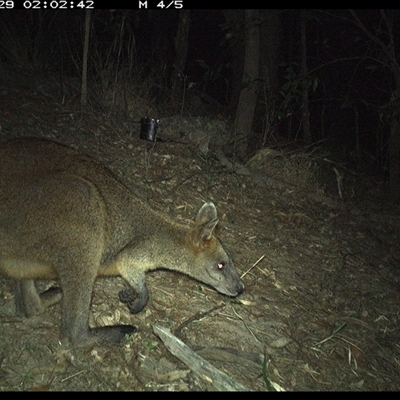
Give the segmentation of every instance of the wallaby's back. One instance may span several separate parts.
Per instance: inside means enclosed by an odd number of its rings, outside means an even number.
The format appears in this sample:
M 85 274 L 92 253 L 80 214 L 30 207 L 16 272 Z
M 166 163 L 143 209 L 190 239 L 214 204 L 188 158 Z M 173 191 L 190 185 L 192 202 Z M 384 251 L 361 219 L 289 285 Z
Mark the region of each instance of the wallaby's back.
M 58 216 L 64 215 L 66 210 L 72 210 L 70 224 L 75 220 L 79 224 L 92 207 L 92 213 L 98 213 L 98 217 L 104 221 L 104 240 L 107 245 L 103 258 L 109 256 L 123 244 L 132 239 L 133 225 L 136 232 L 145 232 L 144 228 L 151 224 L 154 214 L 146 207 L 140 207 L 132 208 L 132 194 L 109 170 L 92 158 L 73 149 L 52 141 L 33 138 L 23 138 L 7 141 L 0 146 L 0 170 L 2 187 L 0 209 L 0 222 L 2 217 L 7 216 L 13 219 L 19 218 L 13 228 L 24 225 L 25 216 L 30 213 L 32 219 L 43 217 L 37 230 L 51 229 Z M 92 234 L 93 230 L 89 228 L 88 236 Z M 29 197 L 25 192 L 30 190 Z M 59 225 L 53 228 L 58 231 Z M 36 207 L 40 209 L 33 212 Z M 7 208 L 3 207 L 5 203 Z M 13 212 L 9 213 L 12 208 Z

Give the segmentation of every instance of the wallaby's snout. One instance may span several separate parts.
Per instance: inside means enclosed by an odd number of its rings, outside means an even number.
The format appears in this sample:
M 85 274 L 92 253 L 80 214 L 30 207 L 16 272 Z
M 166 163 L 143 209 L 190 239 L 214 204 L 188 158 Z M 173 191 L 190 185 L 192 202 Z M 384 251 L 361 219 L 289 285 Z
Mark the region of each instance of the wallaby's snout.
M 128 324 L 89 329 L 88 320 L 94 281 L 99 276 L 122 276 L 129 286 L 120 292 L 120 300 L 126 304 L 133 314 L 143 309 L 149 298 L 145 282 L 145 272 L 159 268 L 165 268 L 183 273 L 213 287 L 221 293 L 233 297 L 244 291 L 244 285 L 235 268 L 230 255 L 214 232 L 218 221 L 216 209 L 214 203 L 205 203 L 200 209 L 191 228 L 177 223 L 153 210 L 134 196 L 109 170 L 93 159 L 73 149 L 51 141 L 32 138 L 23 138 L 0 143 L 0 275 L 17 280 L 15 299 L 18 313 L 31 316 L 39 313 L 62 298 L 61 340 L 76 345 L 82 345 L 92 341 L 102 340 L 116 342 L 136 329 Z M 38 294 L 34 279 L 58 279 L 61 288 Z
M 235 297 L 242 293 L 244 290 L 244 284 L 240 279 L 238 276 L 238 278 L 231 282 L 229 286 L 227 285 L 223 287 L 220 287 L 216 286 L 215 288 L 221 293 L 231 297 Z
M 240 294 L 244 291 L 244 284 L 241 280 L 235 285 L 236 287 L 236 292 L 234 292 L 233 296 L 236 296 Z

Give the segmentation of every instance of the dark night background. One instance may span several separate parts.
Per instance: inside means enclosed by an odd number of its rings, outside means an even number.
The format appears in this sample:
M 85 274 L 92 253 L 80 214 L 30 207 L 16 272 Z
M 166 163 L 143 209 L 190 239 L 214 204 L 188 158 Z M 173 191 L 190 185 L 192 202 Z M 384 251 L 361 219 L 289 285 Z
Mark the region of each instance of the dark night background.
M 249 131 L 243 133 L 246 146 L 237 155 L 246 160 L 264 146 L 300 145 L 315 143 L 332 152 L 332 157 L 354 168 L 374 175 L 377 180 L 387 180 L 391 176 L 391 192 L 397 194 L 399 179 L 398 162 L 390 163 L 399 156 L 398 139 L 390 149 L 391 138 L 398 133 L 396 113 L 398 100 L 399 68 L 397 61 L 399 10 L 356 10 L 353 15 L 347 10 L 302 10 L 260 10 L 257 22 L 260 38 L 260 65 L 256 91 L 257 97 L 253 110 L 247 110 Z M 176 44 L 182 11 L 178 10 L 115 10 L 101 9 L 92 12 L 88 60 L 88 105 L 100 104 L 101 93 L 94 87 L 104 87 L 118 80 L 124 88 L 149 99 L 159 118 L 182 112 L 192 116 L 225 117 L 236 126 L 241 117 L 239 100 L 245 77 L 244 66 L 246 39 L 246 10 L 185 10 L 189 17 L 188 36 L 184 40 L 185 51 L 177 55 Z M 85 10 L 5 10 L 0 13 L 0 63 L 18 71 L 38 71 L 57 75 L 61 79 L 81 76 Z M 301 46 L 301 21 L 305 21 L 306 51 Z M 305 118 L 309 118 L 309 129 L 305 128 Z M 303 59 L 308 70 L 301 70 Z M 309 112 L 304 114 L 306 100 Z M 362 30 L 361 23 L 371 35 Z M 182 109 L 183 95 L 186 103 Z M 303 99 L 307 90 L 308 100 Z

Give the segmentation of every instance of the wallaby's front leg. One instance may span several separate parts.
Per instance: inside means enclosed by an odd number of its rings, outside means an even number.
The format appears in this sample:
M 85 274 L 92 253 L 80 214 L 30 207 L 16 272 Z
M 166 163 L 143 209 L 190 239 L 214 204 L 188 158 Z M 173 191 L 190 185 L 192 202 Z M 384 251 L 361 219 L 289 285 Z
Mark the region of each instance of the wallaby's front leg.
M 15 293 L 15 298 L 16 310 L 18 315 L 30 317 L 41 313 L 51 306 L 60 301 L 62 297 L 61 289 L 57 287 L 53 287 L 42 293 L 38 294 L 34 281 L 35 280 L 23 280 L 16 282 Z

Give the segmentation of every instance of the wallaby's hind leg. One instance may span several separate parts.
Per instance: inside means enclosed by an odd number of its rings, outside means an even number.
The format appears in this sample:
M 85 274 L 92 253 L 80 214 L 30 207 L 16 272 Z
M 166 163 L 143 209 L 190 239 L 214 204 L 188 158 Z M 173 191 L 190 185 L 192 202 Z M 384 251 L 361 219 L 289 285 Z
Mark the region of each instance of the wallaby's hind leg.
M 95 273 L 90 273 L 91 265 L 82 265 L 75 269 L 78 273 L 64 265 L 60 270 L 59 277 L 61 285 L 63 289 L 62 315 L 61 328 L 61 340 L 64 344 L 81 345 L 86 345 L 89 339 L 89 332 L 88 319 L 94 281 L 95 279 Z M 97 269 L 91 268 L 95 271 Z
M 62 292 L 60 288 L 56 287 L 51 288 L 40 294 L 37 291 L 34 280 L 24 280 L 22 281 L 17 281 L 15 289 L 15 302 L 17 315 L 30 317 L 41 313 L 51 306 L 59 302 L 62 297 Z
M 83 346 L 95 342 L 120 342 L 126 335 L 135 332 L 135 327 L 128 325 L 117 325 L 89 329 L 88 320 L 94 282 L 96 277 L 97 269 L 89 265 L 79 267 L 79 275 L 71 273 L 71 269 L 68 274 L 60 274 L 60 279 L 63 290 L 62 322 L 61 329 L 61 339 L 63 343 L 68 343 L 77 346 Z

